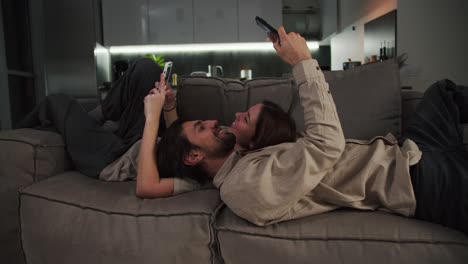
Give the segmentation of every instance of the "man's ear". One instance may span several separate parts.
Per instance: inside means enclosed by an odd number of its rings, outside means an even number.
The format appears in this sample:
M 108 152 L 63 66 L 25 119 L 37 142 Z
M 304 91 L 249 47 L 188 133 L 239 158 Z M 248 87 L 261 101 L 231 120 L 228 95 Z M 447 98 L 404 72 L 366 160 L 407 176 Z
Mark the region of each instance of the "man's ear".
M 184 158 L 184 164 L 188 166 L 193 166 L 199 164 L 202 160 L 203 162 L 204 157 L 203 153 L 197 150 L 191 150 Z

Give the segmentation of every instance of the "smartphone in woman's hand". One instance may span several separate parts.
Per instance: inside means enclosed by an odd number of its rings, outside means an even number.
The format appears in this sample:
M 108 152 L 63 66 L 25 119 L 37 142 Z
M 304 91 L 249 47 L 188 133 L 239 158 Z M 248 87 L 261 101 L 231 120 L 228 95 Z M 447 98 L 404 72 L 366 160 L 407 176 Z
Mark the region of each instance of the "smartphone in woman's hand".
M 259 27 L 266 32 L 269 38 L 274 42 L 278 41 L 281 45 L 279 35 L 276 29 L 269 24 L 263 19 L 258 16 L 256 16 L 255 19 L 256 22 Z
M 172 61 L 169 61 L 165 63 L 163 71 L 164 76 L 165 84 L 169 83 L 169 79 L 171 74 L 173 63 Z

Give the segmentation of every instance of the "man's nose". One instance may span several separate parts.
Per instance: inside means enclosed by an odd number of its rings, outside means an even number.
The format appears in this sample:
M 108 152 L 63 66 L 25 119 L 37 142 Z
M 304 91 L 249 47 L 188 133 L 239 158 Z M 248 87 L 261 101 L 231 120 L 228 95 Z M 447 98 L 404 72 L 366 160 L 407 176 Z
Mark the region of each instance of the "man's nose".
M 241 116 L 243 116 L 245 112 L 237 112 L 236 115 L 236 119 L 239 119 L 243 117 Z
M 207 126 L 211 128 L 216 128 L 217 126 L 217 120 L 208 120 L 206 121 L 205 121 Z

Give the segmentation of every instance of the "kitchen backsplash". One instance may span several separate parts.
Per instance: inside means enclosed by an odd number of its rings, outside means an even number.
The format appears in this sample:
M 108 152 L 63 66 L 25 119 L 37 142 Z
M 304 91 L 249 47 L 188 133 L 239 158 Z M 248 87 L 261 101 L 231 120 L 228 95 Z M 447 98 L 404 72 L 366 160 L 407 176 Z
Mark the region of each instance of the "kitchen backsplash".
M 172 73 L 180 75 L 189 75 L 193 72 L 208 72 L 208 65 L 217 65 L 222 66 L 225 78 L 240 79 L 241 69 L 250 69 L 252 73 L 252 78 L 265 77 L 279 77 L 286 73 L 291 73 L 291 68 L 280 59 L 276 53 L 272 52 L 210 52 L 196 53 L 189 52 L 185 53 L 178 53 L 156 54 L 154 55 L 162 55 L 165 61 L 172 61 L 174 64 Z M 330 46 L 320 46 L 319 49 L 312 51 L 312 56 L 317 59 L 322 69 L 326 70 L 330 69 L 331 60 L 330 51 Z M 113 69 L 118 68 L 123 64 L 129 64 L 138 58 L 145 57 L 145 54 L 113 54 L 109 62 L 114 65 Z M 98 74 L 103 70 L 98 68 Z M 116 75 L 114 71 L 113 76 L 114 80 Z

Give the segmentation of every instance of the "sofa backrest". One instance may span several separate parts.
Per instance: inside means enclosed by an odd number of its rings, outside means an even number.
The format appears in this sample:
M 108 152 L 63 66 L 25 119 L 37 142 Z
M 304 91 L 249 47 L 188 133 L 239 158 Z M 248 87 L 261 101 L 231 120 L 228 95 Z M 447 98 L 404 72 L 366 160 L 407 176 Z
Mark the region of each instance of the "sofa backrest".
M 358 67 L 345 71 L 336 71 L 324 72 L 325 77 L 330 87 L 338 112 L 346 138 L 368 139 L 375 136 L 384 135 L 390 132 L 396 136 L 401 135 L 401 93 L 398 64 L 391 60 L 383 62 L 374 63 Z
M 297 123 L 301 123 L 299 118 L 302 114 L 302 109 L 297 109 L 298 93 L 291 77 L 277 78 L 260 78 L 242 82 L 237 80 L 216 78 L 184 76 L 179 79 L 179 87 L 177 93 L 179 117 L 190 120 L 197 119 L 217 119 L 221 125 L 229 125 L 234 121 L 235 113 L 245 111 L 251 106 L 266 100 L 273 101 L 292 114 Z
M 338 113 L 340 117 L 346 138 L 367 139 L 392 132 L 395 136 L 400 136 L 401 128 L 401 96 L 398 65 L 392 61 L 361 66 L 347 71 L 338 71 L 324 72 L 324 74 L 336 103 Z M 277 103 L 294 118 L 299 132 L 303 130 L 303 112 L 295 82 L 291 75 L 278 78 L 258 78 L 246 81 L 216 78 L 188 76 L 179 76 L 177 96 L 179 116 L 187 120 L 206 119 L 215 119 L 222 125 L 230 125 L 233 121 L 236 112 L 245 111 L 251 106 L 264 100 L 268 100 Z

